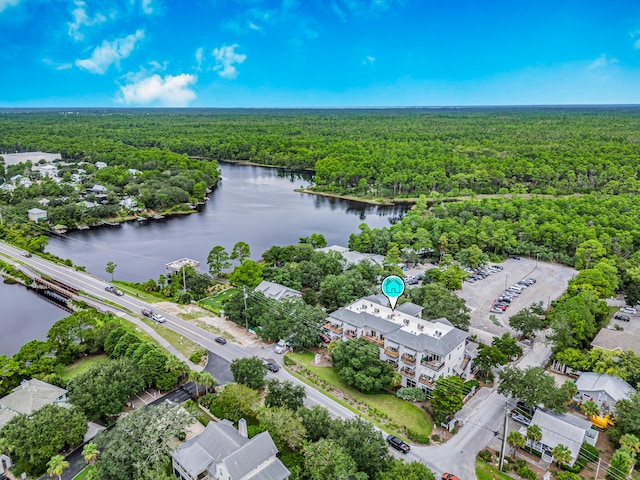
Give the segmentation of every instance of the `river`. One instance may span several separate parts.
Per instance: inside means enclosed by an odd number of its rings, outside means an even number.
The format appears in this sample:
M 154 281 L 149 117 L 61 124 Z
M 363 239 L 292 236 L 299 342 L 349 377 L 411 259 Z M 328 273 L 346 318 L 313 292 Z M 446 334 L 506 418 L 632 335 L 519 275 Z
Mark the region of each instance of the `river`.
M 350 234 L 358 231 L 358 225 L 363 222 L 374 228 L 388 226 L 407 211 L 408 206 L 377 206 L 356 202 L 295 192 L 296 188 L 308 186 L 311 178 L 308 174 L 291 173 L 276 169 L 226 163 L 221 163 L 222 180 L 209 196 L 209 200 L 199 213 L 170 217 L 159 221 L 129 222 L 117 227 L 103 227 L 81 231 L 74 231 L 50 239 L 46 250 L 62 258 L 69 258 L 77 265 L 83 265 L 91 273 L 109 281 L 112 276 L 105 271 L 107 262 L 112 261 L 117 265 L 114 274 L 114 279 L 142 282 L 166 273 L 165 264 L 173 260 L 187 257 L 201 262 L 200 271 L 207 271 L 206 259 L 210 250 L 218 244 L 230 251 L 236 242 L 243 241 L 249 244 L 252 258 L 258 260 L 264 251 L 274 245 L 290 245 L 313 233 L 322 233 L 329 244 L 347 245 Z M 68 314 L 44 302 L 43 312 L 25 312 L 20 306 L 22 301 L 6 292 L 25 287 L 3 286 L 0 292 L 3 309 L 0 322 L 4 332 L 0 336 L 0 355 L 14 352 L 9 346 L 45 336 L 48 328 L 58 319 Z

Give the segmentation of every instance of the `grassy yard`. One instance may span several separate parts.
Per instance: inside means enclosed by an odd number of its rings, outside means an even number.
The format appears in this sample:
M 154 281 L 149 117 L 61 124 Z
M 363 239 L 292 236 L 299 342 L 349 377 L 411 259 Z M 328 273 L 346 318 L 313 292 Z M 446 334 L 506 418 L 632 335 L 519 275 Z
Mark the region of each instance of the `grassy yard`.
M 500 471 L 492 465 L 487 463 L 480 459 L 476 459 L 476 475 L 478 480 L 512 480 L 512 477 Z
M 72 479 L 75 480 L 83 480 L 88 477 L 89 473 L 96 468 L 92 466 L 88 466 L 85 468 Z
M 385 393 L 375 394 L 365 394 L 346 384 L 338 375 L 335 369 L 328 367 L 314 366 L 309 364 L 315 355 L 311 352 L 302 352 L 300 353 L 288 353 L 287 356 L 319 377 L 325 382 L 337 390 L 345 393 L 360 404 L 365 404 L 369 407 L 367 412 L 353 407 L 352 402 L 341 401 L 335 393 L 331 394 L 330 388 L 328 393 L 339 401 L 359 414 L 370 419 L 377 425 L 386 430 L 393 430 L 393 433 L 399 434 L 398 429 L 394 428 L 394 424 L 405 427 L 427 437 L 431 434 L 433 422 L 427 413 L 416 405 L 398 398 L 394 395 Z M 314 386 L 326 391 L 328 388 L 315 384 Z M 388 421 L 378 421 L 380 416 Z
M 222 306 L 224 300 L 225 300 L 239 290 L 235 288 L 230 288 L 228 289 L 199 301 L 198 304 L 204 308 L 215 313 L 219 315 L 223 307 Z
M 198 344 L 176 332 L 164 326 L 144 317 L 143 321 L 150 326 L 162 337 L 187 358 L 197 351 L 203 348 Z
M 107 362 L 109 361 L 109 357 L 105 354 L 87 356 L 80 359 L 67 366 L 61 376 L 67 381 L 86 371 L 90 368 L 96 365 Z
M 165 301 L 171 300 L 170 298 L 164 297 L 157 293 L 155 294 L 146 291 L 140 288 L 139 289 L 135 283 L 115 280 L 112 283 L 120 289 L 126 293 L 135 297 L 139 298 L 145 302 L 150 304 Z

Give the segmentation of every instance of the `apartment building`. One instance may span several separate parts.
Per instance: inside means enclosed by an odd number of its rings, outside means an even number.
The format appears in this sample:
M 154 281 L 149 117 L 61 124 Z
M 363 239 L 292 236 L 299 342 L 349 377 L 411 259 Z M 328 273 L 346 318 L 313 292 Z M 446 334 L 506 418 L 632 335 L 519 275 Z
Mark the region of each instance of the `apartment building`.
M 419 387 L 429 394 L 436 380 L 442 376 L 458 375 L 464 377 L 468 375 L 469 356 L 464 354 L 468 333 L 454 326 L 445 317 L 430 321 L 420 318 L 422 307 L 411 303 L 405 303 L 394 310 L 387 306 L 380 296 L 376 295 L 360 299 L 331 313 L 325 322 L 324 331 L 332 339 L 345 340 L 363 338 L 375 343 L 380 347 L 380 358 L 392 364 L 402 376 L 402 386 Z

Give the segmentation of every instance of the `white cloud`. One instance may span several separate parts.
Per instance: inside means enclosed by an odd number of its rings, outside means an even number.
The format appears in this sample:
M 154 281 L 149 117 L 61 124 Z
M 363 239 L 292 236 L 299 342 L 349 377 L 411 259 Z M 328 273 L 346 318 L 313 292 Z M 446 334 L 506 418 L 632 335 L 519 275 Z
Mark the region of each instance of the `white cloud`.
M 4 11 L 7 8 L 11 6 L 15 6 L 21 1 L 19 0 L 0 0 L 0 13 Z
M 81 68 L 87 70 L 92 73 L 104 74 L 113 63 L 117 63 L 131 54 L 134 49 L 137 42 L 144 38 L 144 31 L 140 29 L 134 33 L 123 38 L 117 39 L 112 42 L 104 41 L 100 46 L 96 47 L 91 57 L 87 59 L 76 60 L 76 65 Z
M 204 47 L 200 47 L 196 50 L 195 55 L 195 57 L 197 64 L 196 70 L 200 71 L 202 67 L 203 55 L 204 51 Z
M 152 76 L 137 80 L 127 85 L 120 87 L 120 96 L 117 101 L 128 104 L 159 104 L 172 107 L 185 106 L 191 101 L 196 98 L 196 93 L 189 87 L 196 83 L 197 79 L 196 75 L 182 74 L 176 76 L 166 75 L 164 78 L 157 74 L 152 75 Z
M 368 55 L 370 56 L 365 56 L 365 59 L 363 60 L 363 64 L 368 65 L 372 65 L 375 63 L 376 59 L 375 57 Z
M 216 65 L 213 70 L 218 71 L 218 75 L 223 78 L 232 79 L 236 78 L 238 74 L 235 64 L 241 64 L 247 59 L 246 55 L 235 53 L 235 49 L 239 46 L 235 44 L 228 46 L 224 46 L 214 49 L 212 53 L 216 60 Z
M 154 0 L 142 0 L 141 5 L 142 11 L 146 14 L 151 14 L 154 12 L 153 1 Z
M 635 47 L 633 48 L 640 49 L 640 38 L 636 40 L 635 41 L 633 45 Z
M 48 58 L 44 58 L 43 61 L 45 64 L 57 70 L 66 70 L 71 68 L 74 66 L 70 63 L 60 63 Z
M 82 0 L 77 0 L 74 2 L 76 7 L 72 12 L 74 20 L 68 23 L 69 29 L 67 34 L 76 40 L 81 40 L 84 38 L 84 34 L 79 29 L 84 26 L 90 27 L 104 22 L 108 19 L 103 15 L 98 13 L 92 18 L 87 14 L 86 7 L 86 3 Z M 0 0 L 0 2 L 5 1 L 16 1 L 14 0 Z
M 605 68 L 614 64 L 618 63 L 618 60 L 614 58 L 610 58 L 605 54 L 601 54 L 599 57 L 589 64 L 588 69 L 598 69 Z

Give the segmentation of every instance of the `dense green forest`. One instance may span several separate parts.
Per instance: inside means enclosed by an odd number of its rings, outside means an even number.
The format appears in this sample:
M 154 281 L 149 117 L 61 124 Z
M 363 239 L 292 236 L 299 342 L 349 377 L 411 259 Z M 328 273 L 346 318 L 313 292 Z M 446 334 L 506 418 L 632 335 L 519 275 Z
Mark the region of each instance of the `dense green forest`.
M 173 111 L 133 110 L 82 111 L 76 114 L 53 112 L 16 113 L 0 115 L 0 152 L 37 150 L 59 152 L 67 159 L 89 158 L 93 161 L 124 162 L 132 168 L 140 169 L 169 152 L 216 160 L 247 161 L 296 169 L 314 169 L 316 190 L 372 197 L 414 197 L 435 192 L 451 196 L 502 193 L 566 194 L 596 191 L 613 194 L 639 192 L 638 173 L 640 166 L 640 110 L 630 107 L 461 109 L 307 110 L 177 110 Z M 180 156 L 171 161 L 181 163 Z

